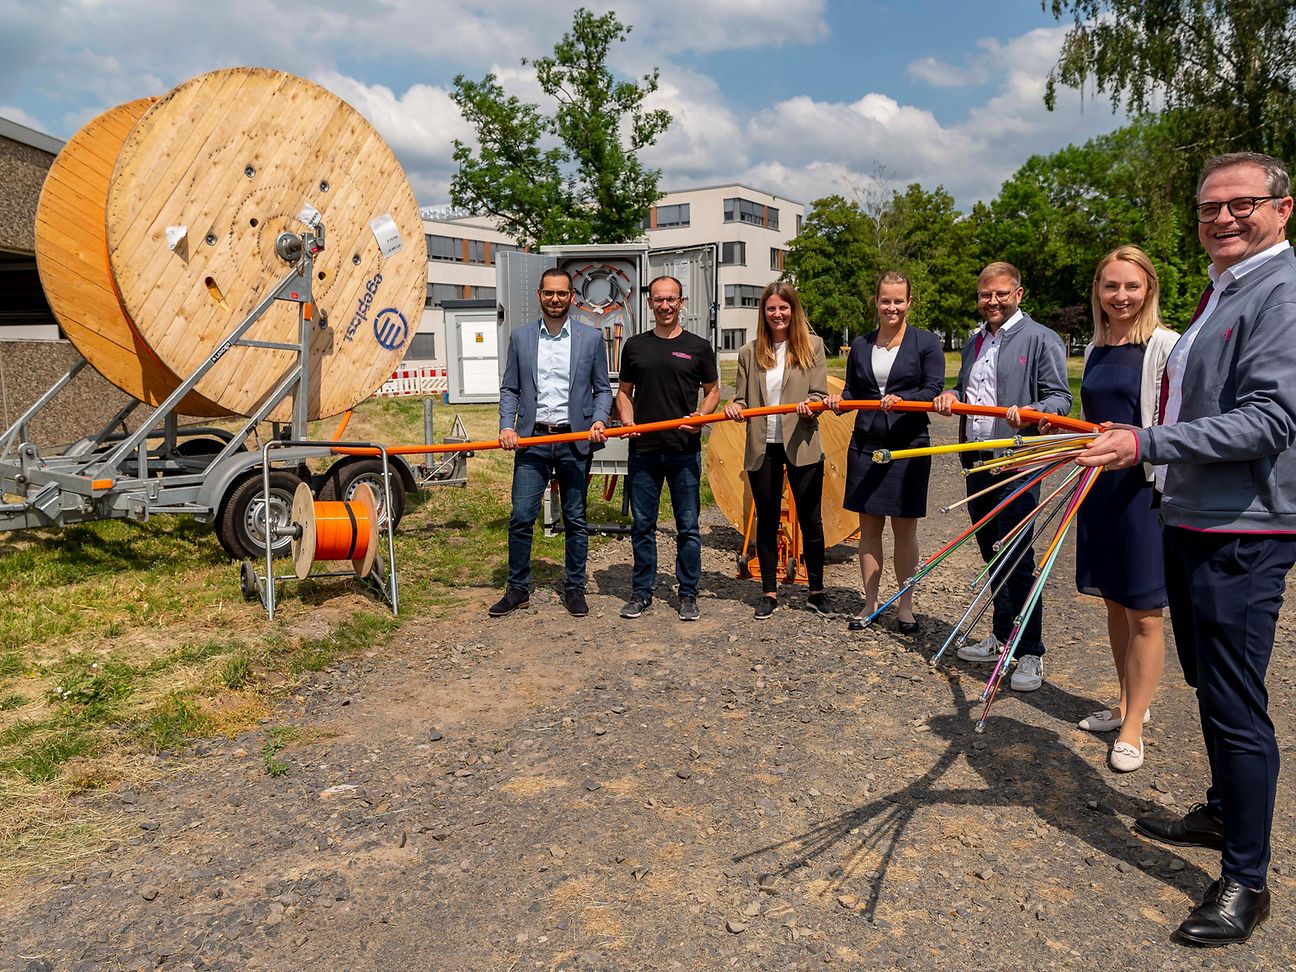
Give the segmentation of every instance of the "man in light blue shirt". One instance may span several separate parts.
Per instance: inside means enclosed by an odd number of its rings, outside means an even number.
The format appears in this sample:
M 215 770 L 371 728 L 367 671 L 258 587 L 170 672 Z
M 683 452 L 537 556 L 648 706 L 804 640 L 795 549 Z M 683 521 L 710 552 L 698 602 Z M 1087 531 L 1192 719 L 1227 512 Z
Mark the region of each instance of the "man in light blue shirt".
M 585 595 L 588 534 L 585 515 L 587 482 L 593 448 L 606 441 L 605 428 L 612 400 L 603 333 L 598 329 L 571 320 L 568 315 L 573 295 L 569 273 L 553 267 L 544 273 L 538 293 L 543 319 L 511 333 L 500 397 L 500 446 L 515 453 L 510 524 L 508 587 L 502 599 L 489 609 L 489 616 L 500 617 L 529 606 L 533 533 L 545 490 L 552 478 L 558 483 L 565 533 L 564 605 L 573 616 L 582 617 L 589 613 Z M 519 447 L 519 438 L 570 433 L 588 433 L 579 441 Z

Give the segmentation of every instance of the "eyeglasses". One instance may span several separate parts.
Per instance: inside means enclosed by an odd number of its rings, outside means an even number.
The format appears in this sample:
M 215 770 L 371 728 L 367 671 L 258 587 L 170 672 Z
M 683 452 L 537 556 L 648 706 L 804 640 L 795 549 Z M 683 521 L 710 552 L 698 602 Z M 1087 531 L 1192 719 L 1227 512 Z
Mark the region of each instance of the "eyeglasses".
M 1193 207 L 1198 223 L 1212 223 L 1217 220 L 1222 209 L 1226 206 L 1231 216 L 1238 219 L 1250 217 L 1261 202 L 1285 198 L 1282 196 L 1270 195 L 1268 196 L 1245 196 L 1231 199 L 1226 202 L 1211 201 L 1197 204 Z
M 540 290 L 539 294 L 542 299 L 546 299 L 565 298 L 571 296 L 572 290 Z
M 682 303 L 683 298 L 675 296 L 664 296 L 662 297 L 654 297 L 649 299 L 649 304 L 657 306 L 673 306 Z
M 1010 291 L 979 291 L 977 295 L 978 301 L 989 301 L 993 298 L 1001 302 L 1007 302 L 1017 291 L 1018 288 Z

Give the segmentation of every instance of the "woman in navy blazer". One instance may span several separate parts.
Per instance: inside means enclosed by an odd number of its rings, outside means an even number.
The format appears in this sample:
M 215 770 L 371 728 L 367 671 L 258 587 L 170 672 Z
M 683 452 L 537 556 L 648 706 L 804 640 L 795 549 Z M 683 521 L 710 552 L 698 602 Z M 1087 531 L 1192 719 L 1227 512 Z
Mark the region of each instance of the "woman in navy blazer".
M 907 314 L 912 302 L 910 280 L 903 274 L 892 271 L 882 275 L 874 295 L 880 328 L 855 340 L 848 355 L 844 393 L 826 400 L 833 408 L 843 399 L 881 400 L 880 411 L 858 411 L 848 455 L 844 507 L 859 514 L 860 532 L 859 557 L 865 600 L 864 610 L 849 621 L 850 630 L 861 630 L 865 618 L 875 610 L 883 563 L 883 533 L 887 517 L 891 517 L 896 574 L 901 583 L 915 572 L 918 561 L 917 520 L 925 515 L 931 460 L 927 457 L 877 464 L 871 460 L 874 449 L 894 450 L 929 445 L 927 413 L 892 412 L 889 406 L 900 400 L 932 401 L 944 388 L 944 353 L 936 335 L 907 324 Z M 920 629 L 913 613 L 911 593 L 907 593 L 897 601 L 897 627 L 904 634 L 914 634 Z

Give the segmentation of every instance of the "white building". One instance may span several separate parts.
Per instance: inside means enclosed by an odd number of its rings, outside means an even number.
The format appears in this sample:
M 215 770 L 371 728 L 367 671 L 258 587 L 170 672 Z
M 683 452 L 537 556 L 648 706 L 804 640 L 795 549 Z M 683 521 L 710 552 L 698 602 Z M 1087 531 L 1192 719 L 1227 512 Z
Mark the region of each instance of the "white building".
M 736 183 L 669 192 L 653 207 L 643 225 L 651 248 L 664 248 L 712 242 L 719 244 L 719 351 L 722 357 L 735 355 L 738 349 L 755 335 L 759 297 L 765 286 L 781 276 L 789 241 L 799 233 L 805 204 Z
M 754 337 L 759 297 L 765 285 L 781 276 L 788 243 L 799 232 L 805 207 L 802 203 L 736 183 L 667 192 L 651 210 L 643 225 L 650 248 L 675 248 L 716 242 L 719 249 L 719 350 L 722 357 L 733 357 L 742 344 Z M 425 218 L 423 224 L 429 251 L 427 298 L 422 321 L 407 353 L 407 361 L 445 363 L 444 300 L 491 299 L 495 297 L 495 254 L 502 249 L 517 249 L 516 244 L 487 217 Z
M 495 299 L 496 294 L 495 255 L 502 249 L 519 249 L 508 235 L 499 231 L 488 217 L 472 217 L 437 219 L 424 217 L 423 224 L 429 255 L 426 300 L 422 320 L 407 352 L 406 361 L 445 363 L 445 334 L 442 301 L 449 300 Z

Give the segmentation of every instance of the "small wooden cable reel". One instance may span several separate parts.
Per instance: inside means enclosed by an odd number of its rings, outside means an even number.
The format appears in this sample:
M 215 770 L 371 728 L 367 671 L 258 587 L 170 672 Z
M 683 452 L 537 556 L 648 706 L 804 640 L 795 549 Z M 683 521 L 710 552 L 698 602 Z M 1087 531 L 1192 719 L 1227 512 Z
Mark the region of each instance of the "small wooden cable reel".
M 356 578 L 367 578 L 373 570 L 378 551 L 378 533 L 379 515 L 374 495 L 368 483 L 358 483 L 350 500 L 336 501 L 315 501 L 308 484 L 300 483 L 294 494 L 291 516 L 293 535 L 290 554 L 297 579 L 302 580 L 310 576 L 315 561 L 351 561 Z

